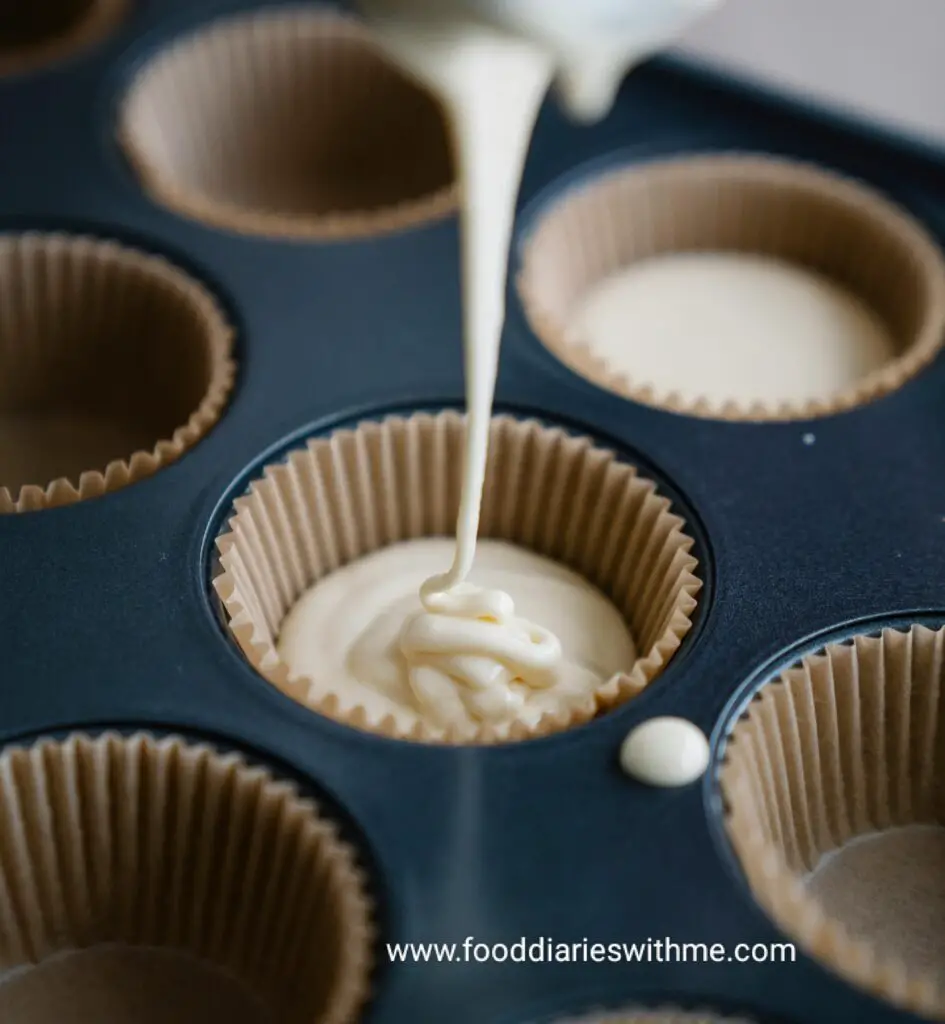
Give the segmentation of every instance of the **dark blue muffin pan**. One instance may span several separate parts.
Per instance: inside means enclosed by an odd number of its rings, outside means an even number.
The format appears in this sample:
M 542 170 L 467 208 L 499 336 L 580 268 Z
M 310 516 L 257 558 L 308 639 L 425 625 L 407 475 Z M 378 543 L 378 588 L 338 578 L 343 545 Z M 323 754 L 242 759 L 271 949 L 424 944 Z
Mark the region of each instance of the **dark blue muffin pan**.
M 590 724 L 546 739 L 491 749 L 432 749 L 357 732 L 299 707 L 255 674 L 224 631 L 209 587 L 214 542 L 233 500 L 262 466 L 305 437 L 384 412 L 460 404 L 463 396 L 457 226 L 455 217 L 377 238 L 340 242 L 284 241 L 237 235 L 177 216 L 144 195 L 113 137 L 116 106 L 136 66 L 175 37 L 226 13 L 262 6 L 243 0 L 138 0 L 118 30 L 96 48 L 47 68 L 0 78 L 0 223 L 4 230 L 53 229 L 111 237 L 166 256 L 208 284 L 230 314 L 238 335 L 236 390 L 219 424 L 183 458 L 144 482 L 70 507 L 0 517 L 0 739 L 4 743 L 77 728 L 140 727 L 205 736 L 302 776 L 354 823 L 382 912 L 373 998 L 364 1018 L 374 1024 L 527 1024 L 602 1006 L 702 1006 L 767 1022 L 891 1024 L 911 1018 L 854 989 L 802 954 L 789 964 L 389 963 L 384 943 L 478 941 L 638 942 L 657 938 L 734 945 L 784 940 L 750 895 L 724 842 L 714 776 L 678 792 L 647 789 L 621 776 L 616 753 L 629 728 L 652 715 L 685 715 L 718 740 L 747 691 L 807 650 L 855 632 L 945 616 L 945 357 L 886 398 L 842 414 L 806 422 L 751 424 L 696 419 L 636 404 L 597 388 L 558 363 L 530 332 L 513 287 L 498 389 L 499 405 L 589 433 L 624 451 L 672 497 L 696 537 L 704 588 L 694 628 L 664 674 L 634 702 Z M 594 127 L 574 127 L 549 100 L 537 125 L 520 199 L 519 239 L 544 203 L 580 175 L 657 156 L 730 149 L 795 156 L 864 179 L 915 214 L 941 242 L 945 239 L 945 156 L 677 64 L 655 61 L 630 75 L 608 120 Z

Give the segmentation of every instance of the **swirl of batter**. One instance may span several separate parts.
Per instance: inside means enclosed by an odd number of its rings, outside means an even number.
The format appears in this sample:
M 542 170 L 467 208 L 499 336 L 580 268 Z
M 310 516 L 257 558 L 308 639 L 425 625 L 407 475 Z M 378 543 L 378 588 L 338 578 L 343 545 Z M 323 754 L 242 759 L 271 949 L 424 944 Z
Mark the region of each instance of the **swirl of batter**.
M 295 676 L 306 679 L 311 700 L 334 697 L 343 713 L 359 708 L 370 722 L 394 721 L 399 732 L 411 731 L 422 721 L 436 733 L 468 737 L 487 724 L 499 735 L 506 735 L 512 724 L 536 725 L 543 716 L 577 704 L 637 660 L 635 645 L 621 613 L 606 596 L 570 569 L 528 550 L 489 538 L 477 541 L 476 565 L 469 579 L 442 589 L 434 572 L 455 553 L 454 543 L 447 537 L 423 537 L 382 548 L 326 575 L 300 598 L 281 627 L 277 649 Z
M 514 602 L 507 593 L 462 582 L 440 591 L 441 577 L 434 577 L 420 590 L 423 610 L 408 618 L 400 637 L 400 649 L 407 663 L 409 685 L 417 705 L 442 726 L 462 723 L 469 717 L 481 722 L 500 722 L 516 716 L 525 703 L 530 690 L 547 689 L 555 685 L 562 660 L 561 643 L 553 633 L 516 616 Z

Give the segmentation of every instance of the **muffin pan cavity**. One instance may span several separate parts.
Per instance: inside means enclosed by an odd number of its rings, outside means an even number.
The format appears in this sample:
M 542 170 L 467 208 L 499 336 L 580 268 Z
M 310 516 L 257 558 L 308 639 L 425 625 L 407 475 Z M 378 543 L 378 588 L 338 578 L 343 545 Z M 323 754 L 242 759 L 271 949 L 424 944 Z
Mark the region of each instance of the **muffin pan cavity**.
M 81 734 L 8 749 L 0 756 L 0 816 L 4 838 L 0 869 L 0 1016 L 6 1024 L 51 1024 L 67 1019 L 109 1024 L 202 1024 L 211 1019 L 238 1023 L 343 1024 L 357 1020 L 368 992 L 372 947 L 371 907 L 354 854 L 311 802 L 264 770 L 202 745 L 140 733 L 127 737 L 107 733 L 96 737 Z
M 807 657 L 763 688 L 731 731 L 718 781 L 725 801 L 727 832 L 754 895 L 781 927 L 811 954 L 848 979 L 895 1004 L 940 1018 L 945 1014 L 945 963 L 938 938 L 945 927 L 945 802 L 940 781 L 945 761 L 945 702 L 941 699 L 945 669 L 945 629 L 917 625 L 908 630 L 886 629 L 878 635 L 859 635 Z
M 757 420 L 808 418 L 856 406 L 893 390 L 933 359 L 945 335 L 945 262 L 923 227 L 867 187 L 809 166 L 759 156 L 727 155 L 660 161 L 622 169 L 579 183 L 540 212 L 524 246 L 519 284 L 527 316 L 539 339 L 564 363 L 593 382 L 632 399 L 699 416 Z
M 636 662 L 596 691 L 531 724 L 516 722 L 506 729 L 485 725 L 468 735 L 438 730 L 422 720 L 408 725 L 393 716 L 377 719 L 333 688 L 331 678 L 294 677 L 275 649 L 280 626 L 296 599 L 321 577 L 369 552 L 411 538 L 452 534 L 460 498 L 465 421 L 458 413 L 446 412 L 364 423 L 311 441 L 265 472 L 235 504 L 235 513 L 218 542 L 220 569 L 213 583 L 228 615 L 228 628 L 251 663 L 269 682 L 312 709 L 355 726 L 401 738 L 452 743 L 518 740 L 566 729 L 633 698 L 662 671 L 691 627 L 701 583 L 686 526 L 652 484 L 614 454 L 564 430 L 506 416 L 493 418 L 479 536 L 501 539 L 542 554 L 577 571 L 611 598 L 628 623 L 639 655 Z
M 137 74 L 121 104 L 118 126 L 119 138 L 143 185 L 157 201 L 187 216 L 233 231 L 281 237 L 339 237 L 368 235 L 417 225 L 452 211 L 455 203 L 452 159 L 445 121 L 437 102 L 380 54 L 358 22 L 323 7 L 295 7 L 242 15 L 217 22 L 160 50 Z
M 218 420 L 233 383 L 232 331 L 217 301 L 201 284 L 162 258 L 104 240 L 80 236 L 30 233 L 0 235 L 0 513 L 21 512 L 66 504 L 116 490 L 156 472 L 194 444 Z

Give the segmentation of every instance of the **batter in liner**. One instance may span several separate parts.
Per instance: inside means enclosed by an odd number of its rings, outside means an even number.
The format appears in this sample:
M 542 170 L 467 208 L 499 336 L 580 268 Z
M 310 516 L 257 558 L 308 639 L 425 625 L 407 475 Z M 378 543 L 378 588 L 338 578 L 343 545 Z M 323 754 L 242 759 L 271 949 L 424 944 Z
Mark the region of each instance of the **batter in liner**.
M 745 407 L 759 401 L 770 407 L 830 399 L 896 357 L 892 336 L 878 315 L 855 296 L 817 274 L 785 262 L 754 254 L 704 252 L 671 254 L 637 262 L 600 282 L 575 307 L 569 325 L 569 335 L 583 343 L 611 370 L 639 386 L 650 385 L 660 397 L 675 392 L 691 404 L 703 398 L 718 407 L 731 400 Z
M 375 723 L 390 714 L 404 732 L 421 720 L 443 731 L 452 726 L 467 734 L 487 723 L 499 728 L 516 719 L 533 726 L 545 712 L 586 703 L 588 695 L 617 673 L 632 667 L 637 655 L 625 624 L 615 606 L 585 579 L 561 565 L 524 549 L 493 540 L 480 540 L 468 584 L 442 595 L 457 603 L 457 612 L 428 613 L 418 594 L 424 581 L 451 558 L 455 544 L 449 538 L 421 538 L 381 549 L 326 576 L 297 602 L 282 625 L 279 654 L 297 673 L 312 677 L 313 698 L 335 693 L 347 711 L 362 705 Z M 476 616 L 462 605 L 465 600 L 492 614 Z

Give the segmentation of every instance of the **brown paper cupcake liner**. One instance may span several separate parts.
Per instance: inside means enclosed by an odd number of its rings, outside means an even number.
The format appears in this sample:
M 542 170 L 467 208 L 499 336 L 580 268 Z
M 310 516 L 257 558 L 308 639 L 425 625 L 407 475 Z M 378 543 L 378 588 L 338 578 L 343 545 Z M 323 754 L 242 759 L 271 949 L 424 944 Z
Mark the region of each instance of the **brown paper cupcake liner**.
M 5 3 L 0 10 L 0 76 L 32 70 L 64 59 L 98 42 L 114 29 L 127 12 L 129 0 L 42 0 L 38 3 L 17 3 Z
M 650 1010 L 630 1009 L 618 1012 L 605 1012 L 559 1020 L 556 1024 L 751 1024 L 748 1020 L 741 1018 L 724 1017 L 704 1010 L 686 1011 L 668 1007 L 660 1009 Z
M 565 729 L 632 698 L 661 672 L 690 628 L 700 582 L 683 521 L 669 510 L 670 502 L 630 466 L 589 440 L 532 422 L 497 415 L 492 421 L 488 470 L 483 495 L 480 537 L 504 539 L 569 566 L 606 593 L 625 617 L 640 655 L 636 663 L 577 705 L 544 715 L 534 727 L 518 721 L 506 731 L 487 725 L 471 734 L 438 730 L 422 723 L 405 733 L 391 717 L 374 721 L 363 707 L 347 707 L 339 694 L 316 695 L 310 678 L 292 675 L 276 649 L 281 624 L 294 603 L 313 583 L 343 565 L 380 548 L 415 537 L 453 535 L 461 491 L 465 417 L 453 412 L 365 423 L 310 442 L 281 464 L 267 467 L 245 497 L 238 499 L 226 533 L 217 540 L 221 567 L 213 583 L 228 615 L 229 628 L 249 662 L 273 685 L 315 711 L 363 729 L 417 741 L 489 743 L 524 739 Z
M 434 98 L 402 73 L 376 47 L 361 23 L 323 9 L 292 8 L 227 18 L 172 45 L 143 67 L 121 104 L 118 136 L 145 189 L 158 201 L 187 216 L 233 231 L 279 237 L 343 238 L 369 235 L 405 228 L 446 215 L 455 209 L 456 193 L 450 141 L 443 112 Z
M 810 166 L 747 154 L 683 158 L 645 164 L 605 175 L 566 194 L 540 221 L 526 243 L 518 284 L 525 311 L 538 338 L 566 365 L 592 382 L 636 401 L 698 416 L 734 420 L 789 420 L 825 415 L 866 403 L 898 388 L 933 359 L 945 339 L 945 261 L 932 239 L 913 218 L 865 186 Z M 614 371 L 568 326 L 572 308 L 591 288 L 625 267 L 658 255 L 697 252 L 755 253 L 804 268 L 838 284 L 875 311 L 885 323 L 897 347 L 897 356 L 828 400 L 776 404 L 686 400 L 679 392 L 658 393 L 652 385 Z
M 233 384 L 232 331 L 218 303 L 202 285 L 162 258 L 106 241 L 81 236 L 31 233 L 0 235 L 0 502 L 0 513 L 24 512 L 72 503 L 122 488 L 158 471 L 196 443 L 219 418 Z
M 0 826 L 3 836 L 0 875 L 0 1020 L 33 1024 L 80 1018 L 107 1024 L 134 1019 L 182 1024 L 218 1018 L 220 1006 L 239 1007 L 239 1022 L 275 1019 L 291 1024 L 344 1024 L 354 1021 L 367 995 L 373 942 L 372 910 L 353 852 L 313 805 L 289 784 L 244 761 L 180 739 L 108 734 L 94 738 L 82 734 L 0 754 Z M 122 1000 L 135 1000 L 134 986 L 143 986 L 151 1010 L 139 1019 Z M 198 991 L 212 1007 L 205 1017 L 194 1007 Z M 258 1004 L 266 1014 L 249 1013 Z
M 931 630 L 918 624 L 906 632 L 887 628 L 878 636 L 861 635 L 806 658 L 762 689 L 732 730 L 720 775 L 728 835 L 756 899 L 800 946 L 848 980 L 900 1007 L 945 1018 L 945 956 L 941 956 L 940 929 L 931 947 L 921 951 L 935 962 L 916 964 L 912 928 L 921 930 L 945 918 L 945 886 L 941 881 L 945 858 L 945 802 L 940 781 L 945 763 L 945 701 L 939 700 L 945 668 L 945 629 Z M 863 858 L 867 836 L 884 859 L 869 865 Z M 922 826 L 936 826 L 934 848 L 921 838 L 929 831 Z

